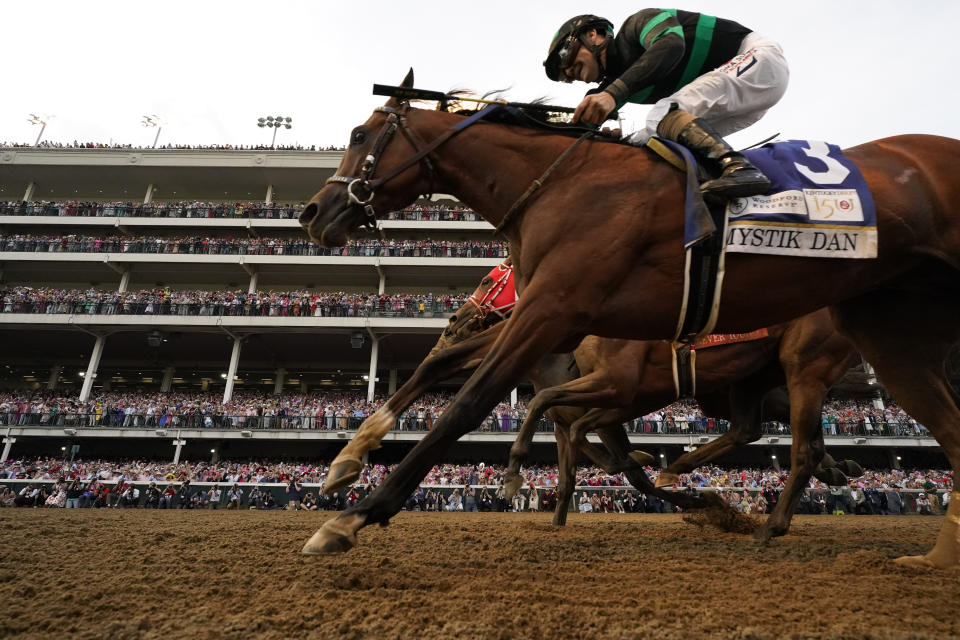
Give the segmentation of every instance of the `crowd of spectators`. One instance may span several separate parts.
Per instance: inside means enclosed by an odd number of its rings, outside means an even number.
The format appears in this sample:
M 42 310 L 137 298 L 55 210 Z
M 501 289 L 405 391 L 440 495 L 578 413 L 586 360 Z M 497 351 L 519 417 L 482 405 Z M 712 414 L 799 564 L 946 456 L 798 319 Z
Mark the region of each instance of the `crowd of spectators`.
M 843 436 L 930 437 L 928 430 L 893 402 L 879 409 L 870 401 L 851 399 L 825 401 L 822 413 L 822 423 L 825 436 Z M 696 401 L 686 400 L 677 402 L 628 423 L 628 428 L 635 433 L 671 433 L 711 435 L 729 430 L 730 425 L 728 421 L 705 416 Z M 790 434 L 790 425 L 772 422 L 765 425 L 765 432 L 773 434 Z
M 132 217 L 155 218 L 217 218 L 296 219 L 304 207 L 304 203 L 292 204 L 256 202 L 236 202 L 230 203 L 193 201 L 141 203 L 134 202 L 63 201 L 42 201 L 20 202 L 12 201 L 0 202 L 0 215 L 71 217 Z M 399 211 L 391 211 L 384 217 L 388 220 L 437 221 L 478 221 L 483 219 L 464 205 L 438 203 L 429 205 L 416 204 Z
M 26 426 L 141 427 L 174 426 L 194 428 L 354 430 L 387 399 L 379 395 L 370 403 L 362 393 L 338 392 L 270 395 L 254 391 L 237 391 L 229 403 L 223 404 L 220 394 L 188 392 L 158 393 L 134 392 L 102 393 L 83 403 L 75 397 L 61 397 L 52 392 L 32 392 L 12 391 L 0 395 L 0 426 Z M 823 412 L 824 435 L 857 436 L 867 434 L 862 421 L 877 413 L 885 417 L 880 421 L 871 421 L 870 436 L 929 437 L 927 430 L 893 403 L 881 411 L 867 402 L 848 399 L 828 401 Z M 705 417 L 695 401 L 677 401 L 663 409 L 625 423 L 631 433 L 720 435 L 730 429 L 728 421 Z M 428 431 L 453 397 L 452 393 L 426 394 L 398 418 L 396 430 Z M 528 397 L 520 396 L 515 406 L 502 401 L 478 429 L 485 432 L 513 432 L 519 429 L 527 415 Z M 790 434 L 789 425 L 767 422 L 764 432 Z M 542 418 L 536 430 L 553 431 L 552 423 Z
M 312 317 L 423 317 L 446 316 L 458 310 L 469 297 L 466 293 L 456 294 L 358 293 L 307 291 L 261 291 L 250 293 L 239 291 L 173 291 L 168 288 L 144 289 L 126 292 L 0 285 L 0 313 L 136 315 Z
M 378 396 L 370 403 L 362 393 L 339 392 L 269 395 L 252 391 L 236 391 L 229 403 L 222 403 L 222 395 L 214 393 L 102 393 L 82 403 L 75 397 L 56 396 L 54 392 L 27 394 L 15 392 L 0 393 L 0 426 L 61 426 L 141 428 L 150 427 L 347 430 L 355 429 L 370 415 L 385 403 L 386 397 Z M 452 393 L 427 393 L 398 417 L 396 430 L 428 431 L 452 398 Z M 500 403 L 480 429 L 486 431 L 516 431 L 526 415 L 526 397 L 520 397 L 516 406 L 511 407 L 507 402 Z
M 316 145 L 304 146 L 299 144 L 287 145 L 240 145 L 222 144 L 200 145 L 176 144 L 166 144 L 154 147 L 120 143 L 82 142 L 75 140 L 67 143 L 44 140 L 35 144 L 0 141 L 0 148 L 57 149 L 98 149 L 121 150 L 133 149 L 144 150 L 181 150 L 254 151 L 258 150 L 271 151 L 343 151 L 347 148 L 341 146 L 320 146 Z
M 365 464 L 357 483 L 335 496 L 325 496 L 314 486 L 323 482 L 330 468 L 324 463 L 254 461 L 164 463 L 139 460 L 111 461 L 73 461 L 50 459 L 0 461 L 0 480 L 13 479 L 37 482 L 0 487 L 0 506 L 203 508 L 275 508 L 283 505 L 307 510 L 338 509 L 354 505 L 394 469 L 392 465 Z M 553 465 L 530 467 L 523 471 L 523 488 L 509 502 L 503 494 L 505 467 L 481 463 L 435 465 L 406 502 L 407 509 L 426 511 L 552 511 L 557 501 L 558 469 Z M 800 513 L 902 514 L 913 513 L 931 515 L 944 511 L 953 489 L 953 473 L 947 470 L 870 470 L 844 485 L 829 487 L 812 477 L 799 506 Z M 787 481 L 787 472 L 774 469 L 728 469 L 704 466 L 680 477 L 679 490 L 693 493 L 714 489 L 743 514 L 771 513 Z M 580 512 L 664 512 L 672 508 L 658 499 L 635 491 L 622 475 L 611 475 L 590 467 L 578 471 L 573 504 Z M 279 505 L 271 489 L 262 485 L 285 485 L 285 499 Z M 654 481 L 659 471 L 648 467 L 647 472 Z M 139 488 L 146 484 L 143 497 Z
M 396 239 L 367 239 L 350 241 L 343 247 L 326 248 L 301 237 L 271 237 L 267 238 L 194 236 L 180 237 L 70 234 L 66 235 L 0 234 L 0 251 L 11 252 L 78 253 L 125 253 L 168 254 L 334 256 L 377 257 L 502 258 L 507 256 L 508 244 L 500 242 L 468 240 Z

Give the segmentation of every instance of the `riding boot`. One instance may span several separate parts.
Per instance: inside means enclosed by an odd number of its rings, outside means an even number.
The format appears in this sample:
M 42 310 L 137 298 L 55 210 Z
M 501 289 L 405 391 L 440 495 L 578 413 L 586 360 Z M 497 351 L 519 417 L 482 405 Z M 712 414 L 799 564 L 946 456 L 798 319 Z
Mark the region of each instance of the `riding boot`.
M 691 150 L 698 159 L 710 168 L 720 172 L 720 177 L 701 184 L 701 190 L 705 193 L 727 198 L 743 197 L 767 193 L 771 185 L 769 179 L 744 156 L 736 151 L 705 121 L 679 109 L 673 109 L 662 119 L 657 128 L 658 135 L 679 143 Z

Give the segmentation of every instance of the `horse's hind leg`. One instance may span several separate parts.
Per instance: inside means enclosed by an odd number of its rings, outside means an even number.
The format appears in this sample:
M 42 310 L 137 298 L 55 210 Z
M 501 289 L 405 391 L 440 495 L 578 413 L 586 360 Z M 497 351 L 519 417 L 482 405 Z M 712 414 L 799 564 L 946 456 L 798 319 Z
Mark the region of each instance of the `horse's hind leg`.
M 701 405 L 706 415 L 729 415 L 732 423 L 730 431 L 704 445 L 684 454 L 661 472 L 656 481 L 656 487 L 662 487 L 673 485 L 679 482 L 681 473 L 687 473 L 735 449 L 748 444 L 759 438 L 761 434 L 761 405 L 762 391 L 769 389 L 769 384 L 763 383 L 763 390 L 755 388 L 756 376 L 751 377 L 731 386 L 729 392 L 716 394 L 702 398 Z
M 785 335 L 780 346 L 780 361 L 786 375 L 790 401 L 790 421 L 792 436 L 790 476 L 771 514 L 754 536 L 762 540 L 786 534 L 799 501 L 809 482 L 811 475 L 819 471 L 825 474 L 828 470 L 821 467 L 823 462 L 828 461 L 833 472 L 843 478 L 831 457 L 825 457 L 822 424 L 822 406 L 828 390 L 858 359 L 850 344 L 837 333 L 831 323 L 796 323 Z
M 918 297 L 901 292 L 886 292 L 853 300 L 833 308 L 834 320 L 842 331 L 873 366 L 881 380 L 903 409 L 928 428 L 937 440 L 955 471 L 960 469 L 960 412 L 953 398 L 945 373 L 946 357 L 960 330 L 956 320 L 960 307 L 956 301 Z M 900 557 L 897 562 L 905 565 L 946 568 L 960 566 L 960 493 L 954 489 L 949 507 L 934 548 L 927 555 Z
M 557 500 L 552 523 L 556 526 L 565 526 L 571 498 L 575 489 L 576 473 L 576 467 L 578 456 L 578 452 L 570 443 L 565 429 L 557 428 L 556 435 L 558 454 L 558 483 Z

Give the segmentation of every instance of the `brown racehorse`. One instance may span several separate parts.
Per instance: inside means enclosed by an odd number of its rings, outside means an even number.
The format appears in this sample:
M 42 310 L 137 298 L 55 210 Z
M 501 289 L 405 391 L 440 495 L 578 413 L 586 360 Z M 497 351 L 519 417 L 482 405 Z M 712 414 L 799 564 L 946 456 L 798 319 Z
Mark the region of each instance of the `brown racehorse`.
M 517 273 L 528 285 L 493 347 L 432 429 L 373 493 L 319 530 L 303 549 L 306 554 L 346 550 L 355 545 L 357 530 L 372 523 L 387 524 L 433 465 L 460 436 L 475 428 L 532 365 L 549 352 L 571 350 L 585 335 L 646 340 L 673 339 L 681 306 L 685 257 L 682 243 L 685 176 L 649 152 L 622 145 L 588 141 L 575 148 L 538 191 L 536 181 L 571 145 L 570 137 L 517 124 L 484 123 L 467 126 L 465 116 L 413 108 L 395 97 L 352 132 L 337 175 L 311 199 L 299 219 L 311 237 L 324 246 L 339 246 L 370 217 L 411 204 L 421 193 L 451 193 L 496 226 L 503 225 Z M 734 334 L 773 325 L 831 305 L 835 323 L 870 363 L 902 407 L 932 431 L 955 470 L 960 468 L 960 414 L 943 371 L 947 352 L 960 336 L 958 286 L 960 262 L 960 178 L 960 140 L 909 134 L 849 148 L 845 155 L 860 169 L 877 205 L 880 256 L 870 260 L 834 260 L 747 254 L 731 254 L 726 258 L 723 302 L 714 331 Z M 933 550 L 925 556 L 904 558 L 903 563 L 942 567 L 960 565 L 960 495 L 958 491 Z M 534 192 L 510 221 L 504 218 L 523 194 Z M 912 313 L 890 314 L 891 308 L 909 308 Z M 402 84 L 412 87 L 412 70 Z
M 697 397 L 707 416 L 730 419 L 733 428 L 722 436 L 678 458 L 659 476 L 656 487 L 677 483 L 680 473 L 688 472 L 760 437 L 764 395 L 786 383 L 790 399 L 789 413 L 766 410 L 762 417 L 791 423 L 792 431 L 790 477 L 773 512 L 756 534 L 763 539 L 784 534 L 811 475 L 844 483 L 845 478 L 829 455 L 821 468 L 821 460 L 825 458 L 821 417 L 822 404 L 830 387 L 860 359 L 847 340 L 837 332 L 826 309 L 769 329 L 769 336 L 752 341 L 724 345 L 697 350 Z M 539 391 L 528 407 L 528 415 L 511 451 L 507 478 L 508 494 L 519 488 L 518 470 L 529 448 L 535 426 L 545 410 L 558 406 L 583 408 L 586 412 L 569 427 L 571 443 L 575 449 L 584 446 L 586 432 L 621 428 L 622 423 L 660 408 L 675 400 L 671 348 L 665 341 L 640 341 L 587 337 L 573 353 L 583 376 L 559 386 Z M 856 467 L 848 462 L 843 467 L 847 472 Z

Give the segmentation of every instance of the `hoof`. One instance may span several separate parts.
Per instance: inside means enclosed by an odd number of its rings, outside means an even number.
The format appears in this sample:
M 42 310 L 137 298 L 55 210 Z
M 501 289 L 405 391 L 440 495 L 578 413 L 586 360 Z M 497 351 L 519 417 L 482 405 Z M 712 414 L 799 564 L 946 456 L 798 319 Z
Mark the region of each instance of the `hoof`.
M 784 536 L 787 532 L 787 529 L 779 526 L 769 526 L 765 524 L 754 532 L 753 537 L 760 542 L 765 543 L 769 542 L 772 538 Z
M 847 476 L 836 467 L 830 467 L 828 468 L 823 468 L 813 474 L 817 479 L 829 486 L 843 486 L 847 484 Z
M 331 466 L 329 473 L 322 488 L 323 493 L 329 494 L 333 493 L 350 485 L 358 479 L 362 468 L 362 464 L 359 460 L 347 459 L 339 462 L 335 461 Z
M 356 533 L 349 526 L 345 526 L 338 518 L 329 521 L 310 538 L 301 551 L 302 555 L 324 555 L 344 553 L 357 545 Z
M 936 566 L 925 556 L 902 556 L 893 560 L 898 565 L 920 569 L 930 569 Z
M 862 466 L 852 460 L 841 460 L 836 463 L 836 468 L 840 470 L 847 478 L 857 478 L 862 476 L 864 472 Z
M 654 456 L 642 450 L 634 450 L 629 453 L 628 457 L 641 466 L 650 466 L 655 460 Z
M 521 488 L 522 484 L 522 478 L 517 474 L 509 474 L 509 472 L 504 484 L 504 495 L 507 500 L 511 500 Z
M 660 474 L 656 480 L 655 487 L 660 488 L 677 484 L 680 480 L 679 475 L 677 474 L 663 471 Z

